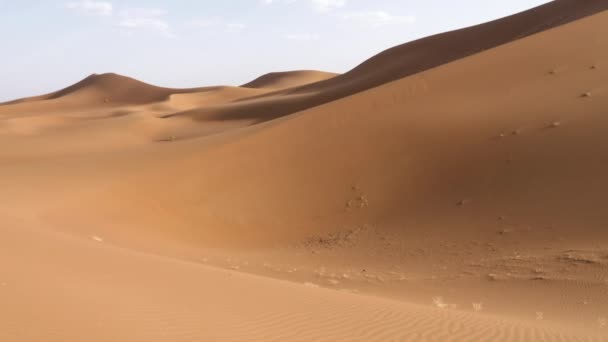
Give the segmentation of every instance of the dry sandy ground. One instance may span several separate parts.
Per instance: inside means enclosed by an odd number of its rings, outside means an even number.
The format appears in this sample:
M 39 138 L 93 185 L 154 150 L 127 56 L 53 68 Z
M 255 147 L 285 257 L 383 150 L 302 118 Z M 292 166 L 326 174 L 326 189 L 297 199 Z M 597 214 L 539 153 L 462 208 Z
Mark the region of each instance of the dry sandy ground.
M 95 75 L 56 93 L 0 104 L 0 341 L 604 341 L 608 340 L 608 181 L 608 11 L 608 0 L 560 0 L 530 11 L 490 23 L 409 43 L 377 55 L 344 75 L 312 71 L 270 73 L 244 85 L 181 89 L 160 88 L 115 74 Z

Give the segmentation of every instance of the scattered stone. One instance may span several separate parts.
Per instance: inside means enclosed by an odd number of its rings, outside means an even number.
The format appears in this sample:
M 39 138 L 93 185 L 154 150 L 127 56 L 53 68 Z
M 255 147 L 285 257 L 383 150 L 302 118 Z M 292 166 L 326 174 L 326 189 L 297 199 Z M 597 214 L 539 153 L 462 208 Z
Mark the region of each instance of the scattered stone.
M 568 251 L 558 257 L 559 260 L 575 264 L 600 264 L 602 261 L 600 257 L 596 254 L 591 252 Z
M 586 92 L 582 94 L 581 97 L 586 98 L 588 98 L 592 96 L 591 92 Z
M 449 305 L 448 304 L 444 302 L 443 298 L 439 296 L 435 297 L 433 297 L 433 303 L 437 308 L 444 309 L 449 307 Z
M 561 126 L 561 122 L 559 121 L 554 121 L 556 122 L 552 122 L 549 127 L 552 128 L 556 128 L 560 126 Z
M 349 209 L 362 209 L 368 207 L 369 203 L 369 202 L 366 196 L 362 195 L 361 195 L 347 202 L 346 207 Z
M 464 199 L 457 202 L 458 207 L 459 206 L 464 206 L 470 203 L 470 200 L 466 199 Z
M 102 238 L 98 236 L 92 236 L 92 239 L 97 242 L 102 243 L 104 242 L 103 238 Z

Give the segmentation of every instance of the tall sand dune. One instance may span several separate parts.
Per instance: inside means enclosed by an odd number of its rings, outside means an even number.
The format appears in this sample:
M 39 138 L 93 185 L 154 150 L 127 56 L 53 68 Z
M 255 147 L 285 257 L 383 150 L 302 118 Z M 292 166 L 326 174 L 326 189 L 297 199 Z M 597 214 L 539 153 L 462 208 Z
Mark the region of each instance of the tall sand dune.
M 292 97 L 287 101 L 283 100 L 284 96 L 277 97 L 275 93 L 266 94 L 271 97 L 263 101 L 258 100 L 250 102 L 251 111 L 264 113 L 262 120 L 275 118 L 322 104 L 445 64 L 515 40 L 565 24 L 603 10 L 608 9 L 608 4 L 603 0 L 580 1 L 576 0 L 558 0 L 516 15 L 472 27 L 432 36 L 404 44 L 385 51 L 366 61 L 354 69 L 342 75 L 318 82 L 280 91 L 279 95 L 301 95 Z M 241 119 L 244 113 L 239 108 L 225 112 L 222 116 L 232 119 Z M 186 114 L 203 120 L 207 118 L 206 113 L 186 112 Z M 279 102 L 276 106 L 275 101 Z
M 557 1 L 504 19 L 420 40 L 385 51 L 344 75 L 304 72 L 268 74 L 241 87 L 209 87 L 183 90 L 160 88 L 114 74 L 94 76 L 56 93 L 0 105 L 0 278 L 0 341 L 196 341 L 200 340 L 241 341 L 608 341 L 608 215 L 604 207 L 608 197 L 608 116 L 608 1 Z

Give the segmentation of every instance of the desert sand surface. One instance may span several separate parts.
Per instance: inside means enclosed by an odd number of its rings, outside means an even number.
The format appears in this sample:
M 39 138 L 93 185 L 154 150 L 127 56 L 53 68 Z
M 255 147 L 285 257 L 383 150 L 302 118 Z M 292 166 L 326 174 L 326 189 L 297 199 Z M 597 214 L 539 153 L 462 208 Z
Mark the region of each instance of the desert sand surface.
M 118 74 L 93 75 L 58 92 L 0 104 L 0 341 L 608 341 L 608 129 L 608 0 L 560 0 L 504 19 L 411 42 L 385 51 L 343 75 L 317 71 L 272 72 L 244 85 L 177 89 L 161 88 Z

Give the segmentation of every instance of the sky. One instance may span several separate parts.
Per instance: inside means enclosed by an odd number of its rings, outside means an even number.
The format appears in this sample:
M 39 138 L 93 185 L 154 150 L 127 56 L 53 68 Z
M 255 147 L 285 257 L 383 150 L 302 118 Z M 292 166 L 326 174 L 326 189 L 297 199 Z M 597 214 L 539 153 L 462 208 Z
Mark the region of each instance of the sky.
M 240 85 L 268 72 L 306 69 L 345 72 L 387 48 L 430 35 L 492 20 L 549 2 L 545 0 L 519 0 L 499 1 L 475 0 L 181 0 L 0 0 L 0 101 L 46 93 L 66 87 L 93 73 L 115 72 L 157 85 L 172 87 L 189 87 L 213 85 Z

